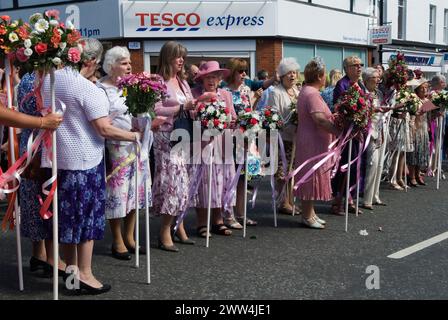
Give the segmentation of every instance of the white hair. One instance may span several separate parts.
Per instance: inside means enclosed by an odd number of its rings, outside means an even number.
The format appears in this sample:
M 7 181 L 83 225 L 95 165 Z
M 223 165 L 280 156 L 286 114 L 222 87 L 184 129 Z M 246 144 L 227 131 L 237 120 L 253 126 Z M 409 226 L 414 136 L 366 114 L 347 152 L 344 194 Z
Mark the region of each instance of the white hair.
M 80 41 L 84 42 L 83 53 L 83 60 L 88 61 L 86 60 L 91 60 L 96 59 L 97 63 L 101 62 L 101 57 L 103 53 L 103 46 L 100 41 L 94 38 L 84 38 Z
M 378 73 L 379 76 L 379 72 L 378 69 L 370 67 L 367 67 L 362 73 L 362 78 L 364 83 L 370 79 L 373 78 L 375 73 Z
M 104 58 L 103 69 L 105 73 L 109 75 L 111 71 L 113 65 L 123 59 L 130 58 L 130 54 L 129 50 L 125 47 L 119 46 L 115 46 L 107 51 Z
M 434 76 L 431 80 L 431 84 L 433 87 L 439 85 L 443 82 L 447 83 L 446 82 L 446 77 L 440 74 L 438 74 Z
M 299 71 L 300 67 L 295 58 L 289 57 L 287 58 L 283 58 L 280 62 L 278 66 L 277 71 L 280 77 L 281 77 L 287 74 L 288 72 L 293 71 Z

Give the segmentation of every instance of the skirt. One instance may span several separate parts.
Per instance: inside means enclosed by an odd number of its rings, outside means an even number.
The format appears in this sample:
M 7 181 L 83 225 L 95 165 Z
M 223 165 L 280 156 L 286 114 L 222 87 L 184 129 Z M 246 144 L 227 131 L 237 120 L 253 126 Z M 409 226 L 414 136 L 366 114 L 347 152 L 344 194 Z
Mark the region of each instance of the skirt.
M 59 242 L 66 244 L 78 244 L 85 241 L 102 239 L 104 235 L 105 223 L 105 174 L 104 164 L 103 160 L 99 165 L 91 169 L 85 170 L 58 170 L 58 196 L 59 200 L 58 204 L 59 212 Z
M 106 219 L 112 219 L 123 218 L 133 210 L 135 209 L 135 170 L 136 164 L 134 160 L 133 162 L 122 168 L 111 177 L 106 184 Z M 135 152 L 135 148 L 133 144 L 124 145 L 116 144 L 107 144 L 109 159 L 111 166 L 110 171 L 113 172 L 120 164 L 124 162 L 129 155 Z M 145 172 L 144 168 L 148 164 L 140 161 L 138 169 L 139 178 L 138 182 L 139 200 L 139 209 L 145 208 L 145 194 L 144 181 L 147 185 L 147 190 L 148 204 L 150 207 L 152 203 L 151 190 L 151 177 L 149 171 L 144 178 Z

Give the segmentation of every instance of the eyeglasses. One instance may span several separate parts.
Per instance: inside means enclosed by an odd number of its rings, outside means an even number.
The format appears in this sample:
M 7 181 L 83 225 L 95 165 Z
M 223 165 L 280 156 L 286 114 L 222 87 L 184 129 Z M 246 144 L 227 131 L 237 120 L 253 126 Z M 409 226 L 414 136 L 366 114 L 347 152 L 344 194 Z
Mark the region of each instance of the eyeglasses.
M 239 72 L 240 74 L 245 73 L 247 74 L 248 72 L 247 68 L 246 70 L 239 70 Z
M 362 63 L 358 64 L 352 64 L 349 66 L 354 67 L 352 66 L 359 68 L 365 67 L 364 66 L 364 64 Z

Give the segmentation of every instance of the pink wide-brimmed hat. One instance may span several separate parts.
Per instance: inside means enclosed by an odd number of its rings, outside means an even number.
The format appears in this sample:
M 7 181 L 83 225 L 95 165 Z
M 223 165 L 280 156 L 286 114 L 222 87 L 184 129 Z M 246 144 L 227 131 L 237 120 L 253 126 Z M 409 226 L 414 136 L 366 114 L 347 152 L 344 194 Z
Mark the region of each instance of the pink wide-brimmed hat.
M 224 78 L 225 78 L 230 74 L 230 70 L 220 68 L 219 63 L 216 61 L 208 61 L 200 66 L 197 74 L 194 80 L 197 81 L 201 80 L 203 77 L 209 74 L 216 72 L 221 72 L 223 77 Z

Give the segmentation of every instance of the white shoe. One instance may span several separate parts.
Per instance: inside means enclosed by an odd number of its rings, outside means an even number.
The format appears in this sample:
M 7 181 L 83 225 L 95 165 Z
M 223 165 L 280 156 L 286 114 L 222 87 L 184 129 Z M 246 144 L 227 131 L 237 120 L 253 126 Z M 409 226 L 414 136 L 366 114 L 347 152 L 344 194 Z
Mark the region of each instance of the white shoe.
M 327 224 L 326 223 L 326 221 L 320 218 L 316 215 L 314 217 L 317 222 L 323 225 Z
M 303 217 L 302 218 L 302 224 L 310 228 L 319 229 L 323 229 L 326 227 L 320 223 L 313 218 L 309 219 L 309 220 Z

